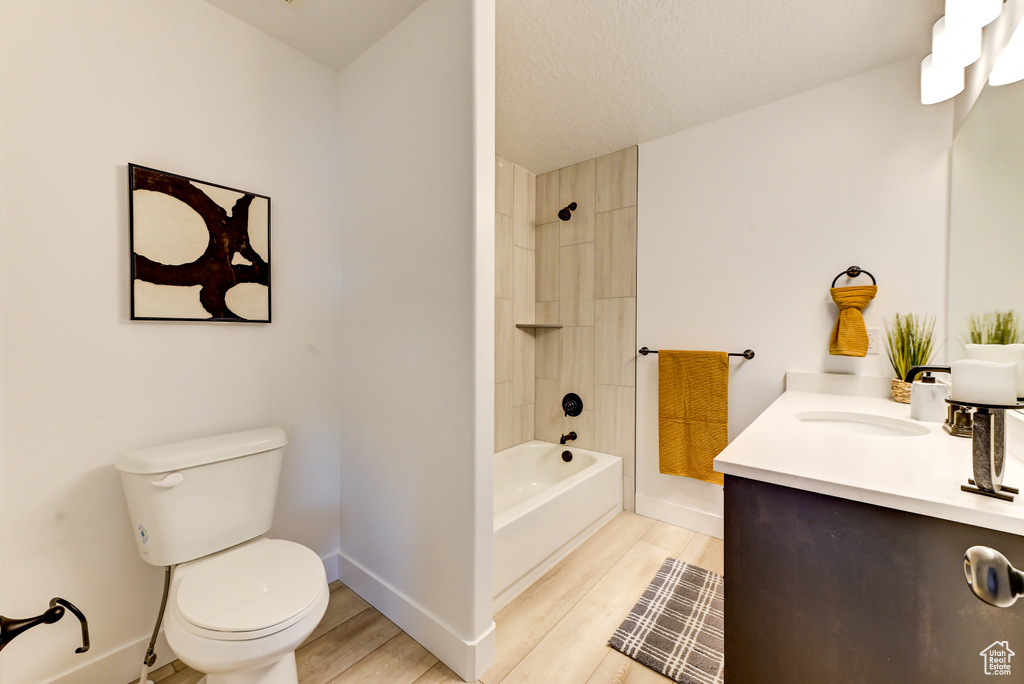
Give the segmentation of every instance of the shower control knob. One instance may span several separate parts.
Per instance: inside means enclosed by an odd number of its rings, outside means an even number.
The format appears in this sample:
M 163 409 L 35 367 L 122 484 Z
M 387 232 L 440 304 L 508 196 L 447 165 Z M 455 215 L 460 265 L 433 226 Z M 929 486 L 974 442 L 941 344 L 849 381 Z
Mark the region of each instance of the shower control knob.
M 562 407 L 566 416 L 578 416 L 582 413 L 583 407 L 583 402 L 579 395 L 572 393 L 567 393 L 562 400 Z

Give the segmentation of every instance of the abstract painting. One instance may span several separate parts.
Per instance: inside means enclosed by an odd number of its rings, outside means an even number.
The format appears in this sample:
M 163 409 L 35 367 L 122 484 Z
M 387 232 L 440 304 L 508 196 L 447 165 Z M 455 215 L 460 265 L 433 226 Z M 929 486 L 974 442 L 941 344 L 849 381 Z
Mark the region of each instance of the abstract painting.
M 129 163 L 131 259 L 131 319 L 136 320 L 206 320 L 211 321 L 270 322 L 270 197 L 201 181 Z

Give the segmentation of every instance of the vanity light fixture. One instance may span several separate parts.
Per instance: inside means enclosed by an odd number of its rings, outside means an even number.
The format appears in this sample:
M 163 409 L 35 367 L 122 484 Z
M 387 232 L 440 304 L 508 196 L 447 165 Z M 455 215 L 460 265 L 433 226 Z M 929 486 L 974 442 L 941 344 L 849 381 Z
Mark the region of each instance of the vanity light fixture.
M 965 86 L 964 68 L 947 64 L 937 64 L 933 62 L 933 55 L 929 54 L 922 62 L 921 69 L 921 98 L 922 104 L 933 104 L 947 100 L 955 96 L 963 90 Z
M 978 28 L 984 27 L 1000 16 L 1004 0 L 945 0 L 945 16 L 950 25 L 957 24 L 969 25 Z
M 962 92 L 965 84 L 964 68 L 980 59 L 982 48 L 982 28 L 998 18 L 1002 10 L 1003 0 L 945 0 L 945 15 L 934 24 L 932 33 L 933 51 L 922 61 L 921 74 L 921 100 L 923 104 L 933 104 L 947 100 Z
M 1024 79 L 1024 31 L 1021 27 L 1024 22 L 1017 27 L 989 75 L 989 84 L 994 86 L 1005 85 Z
M 947 21 L 948 17 L 942 17 L 933 25 L 932 40 L 932 56 L 935 64 L 956 67 L 966 67 L 975 62 L 980 58 L 982 50 L 982 29 L 973 25 L 964 23 L 951 23 Z

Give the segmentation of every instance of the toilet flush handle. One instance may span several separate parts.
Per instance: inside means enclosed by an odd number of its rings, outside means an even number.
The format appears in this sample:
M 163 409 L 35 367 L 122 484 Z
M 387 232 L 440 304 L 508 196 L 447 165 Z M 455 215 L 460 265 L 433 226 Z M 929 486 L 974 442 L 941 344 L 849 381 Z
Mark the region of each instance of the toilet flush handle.
M 163 488 L 171 488 L 181 484 L 184 480 L 184 475 L 180 472 L 173 472 L 165 475 L 161 479 L 152 480 L 151 484 L 156 487 Z

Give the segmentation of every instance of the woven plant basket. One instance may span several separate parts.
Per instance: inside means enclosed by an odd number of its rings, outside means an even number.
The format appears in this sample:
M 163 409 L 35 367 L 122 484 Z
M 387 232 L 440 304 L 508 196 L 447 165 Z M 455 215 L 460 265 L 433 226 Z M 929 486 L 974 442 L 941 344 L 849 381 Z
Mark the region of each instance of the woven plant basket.
M 911 403 L 911 387 L 912 383 L 904 381 L 898 378 L 893 378 L 891 381 L 891 388 L 893 397 L 896 402 L 907 404 Z

